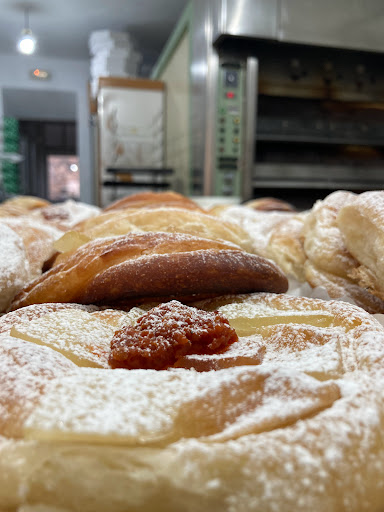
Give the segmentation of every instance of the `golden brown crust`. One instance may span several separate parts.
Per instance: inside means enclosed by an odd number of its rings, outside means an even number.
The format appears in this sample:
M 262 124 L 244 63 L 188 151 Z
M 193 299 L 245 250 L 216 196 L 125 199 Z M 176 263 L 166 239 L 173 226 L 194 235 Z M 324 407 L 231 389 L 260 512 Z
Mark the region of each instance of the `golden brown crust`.
M 245 202 L 244 206 L 251 208 L 255 210 L 270 211 L 282 211 L 295 212 L 296 208 L 291 204 L 283 200 L 277 198 L 271 197 L 264 197 L 255 199 Z
M 172 191 L 168 192 L 143 192 L 127 196 L 112 203 L 102 210 L 105 212 L 120 209 L 131 208 L 151 208 L 161 206 L 174 206 L 194 210 L 204 211 L 197 203 L 185 196 Z
M 247 233 L 238 225 L 222 220 L 203 212 L 187 210 L 183 208 L 170 206 L 145 209 L 134 209 L 114 210 L 103 213 L 96 217 L 86 220 L 75 226 L 74 230 L 84 234 L 90 239 L 121 235 L 137 231 L 146 232 L 150 231 L 157 232 L 184 233 L 204 238 L 224 240 L 235 244 L 246 250 L 251 250 L 252 243 Z
M 187 235 L 150 232 L 96 240 L 82 246 L 66 261 L 58 265 L 34 281 L 20 292 L 11 305 L 12 310 L 35 303 L 56 302 L 100 303 L 105 304 L 126 299 L 194 295 L 197 299 L 200 295 L 258 291 L 285 292 L 288 286 L 287 279 L 276 265 L 265 259 L 248 253 L 229 243 L 199 238 Z
M 29 211 L 45 207 L 51 204 L 50 202 L 44 199 L 32 196 L 17 196 L 7 200 L 0 204 L 0 216 L 15 216 L 24 215 L 28 213 Z

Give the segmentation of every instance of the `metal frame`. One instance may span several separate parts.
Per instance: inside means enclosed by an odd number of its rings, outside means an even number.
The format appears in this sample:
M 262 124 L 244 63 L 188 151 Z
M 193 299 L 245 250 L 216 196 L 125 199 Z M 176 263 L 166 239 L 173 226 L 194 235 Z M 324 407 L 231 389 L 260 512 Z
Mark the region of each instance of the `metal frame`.
M 257 118 L 257 104 L 258 60 L 254 57 L 248 57 L 246 64 L 246 85 L 245 98 L 244 100 L 246 104 L 245 115 L 245 127 L 244 131 L 245 135 L 244 146 L 244 162 L 242 188 L 242 198 L 245 200 L 252 198 L 253 176 L 253 172 L 255 157 L 255 138 Z

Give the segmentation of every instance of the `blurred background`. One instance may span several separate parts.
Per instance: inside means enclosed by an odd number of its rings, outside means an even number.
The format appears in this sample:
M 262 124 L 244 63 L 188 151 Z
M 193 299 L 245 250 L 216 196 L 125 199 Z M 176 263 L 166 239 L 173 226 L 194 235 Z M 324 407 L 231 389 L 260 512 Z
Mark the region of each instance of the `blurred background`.
M 359 192 L 383 188 L 384 150 L 384 3 L 380 0 L 152 0 L 111 0 L 107 2 L 99 0 L 38 0 L 26 3 L 9 0 L 0 0 L 0 132 L 1 198 L 22 194 L 41 196 L 55 202 L 69 198 L 103 206 L 124 195 L 143 190 L 175 190 L 188 196 L 217 198 L 235 202 L 266 196 L 278 197 L 305 209 L 334 190 L 343 189 Z

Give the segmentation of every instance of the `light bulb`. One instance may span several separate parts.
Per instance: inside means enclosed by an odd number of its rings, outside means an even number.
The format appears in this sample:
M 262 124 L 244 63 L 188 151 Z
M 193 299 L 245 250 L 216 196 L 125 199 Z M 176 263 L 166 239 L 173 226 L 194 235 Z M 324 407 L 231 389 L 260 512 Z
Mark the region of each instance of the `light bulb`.
M 30 29 L 25 29 L 22 31 L 22 35 L 19 41 L 17 46 L 19 51 L 24 54 L 28 55 L 33 54 L 36 48 L 36 40 L 32 33 Z

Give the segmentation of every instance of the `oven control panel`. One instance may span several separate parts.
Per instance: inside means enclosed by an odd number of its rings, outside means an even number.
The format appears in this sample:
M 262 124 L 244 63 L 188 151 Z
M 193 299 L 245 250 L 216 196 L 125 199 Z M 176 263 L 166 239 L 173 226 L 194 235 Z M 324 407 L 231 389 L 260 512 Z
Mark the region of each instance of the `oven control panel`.
M 226 196 L 240 196 L 241 177 L 240 175 L 241 171 L 240 167 L 242 148 L 243 101 L 244 81 L 244 69 L 238 64 L 222 63 L 219 68 L 217 98 L 216 135 L 216 161 L 215 184 L 215 194 Z

